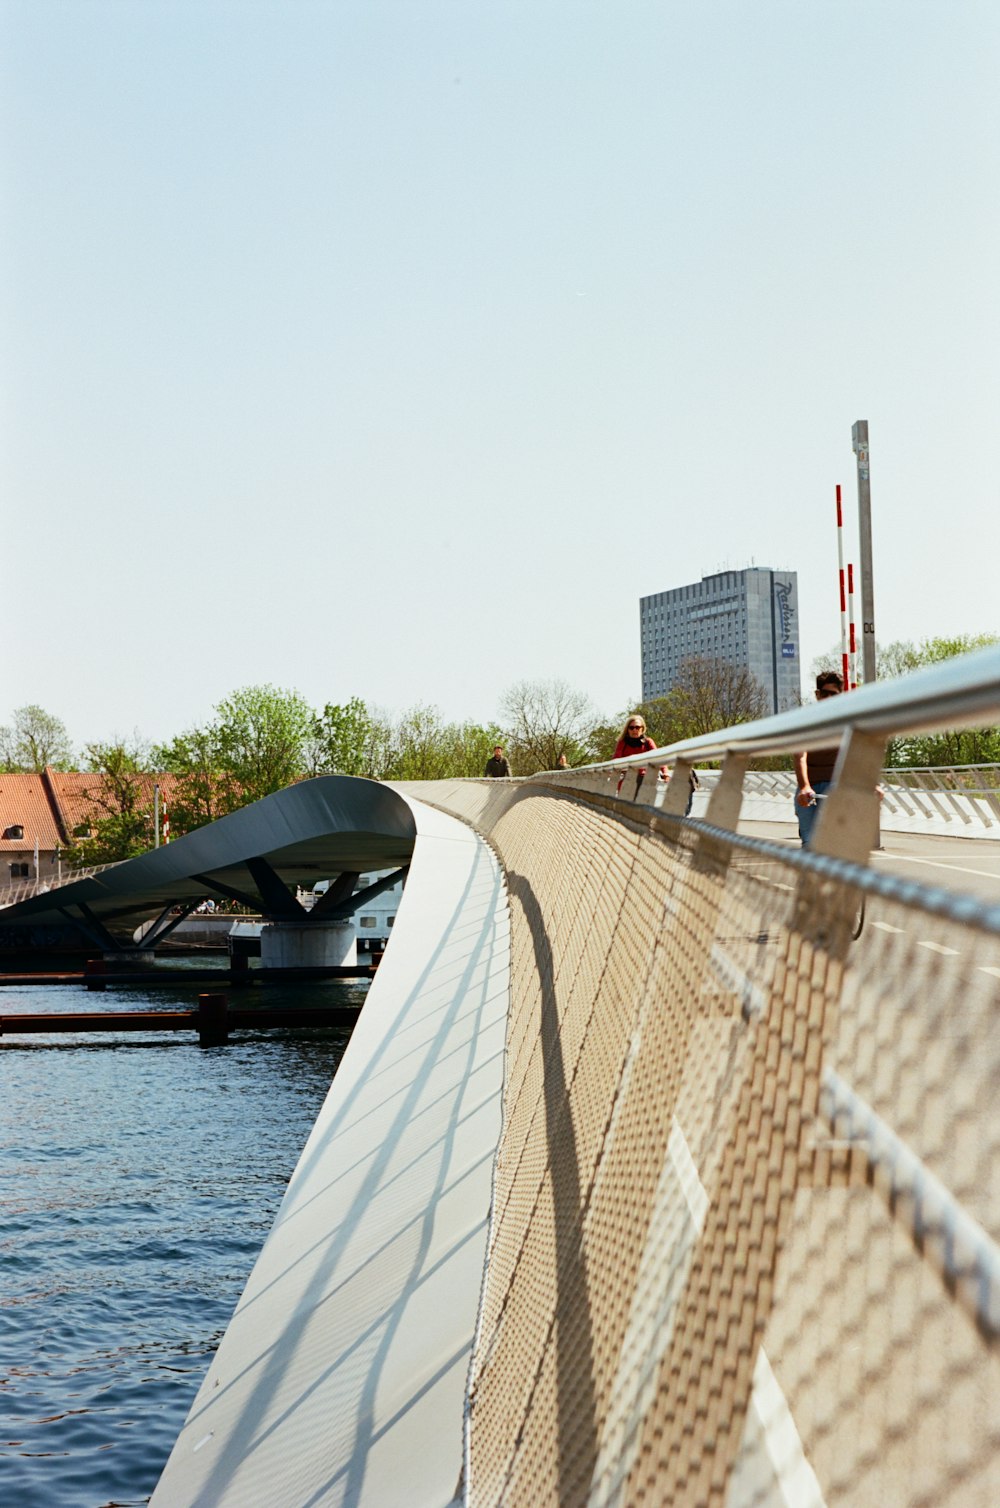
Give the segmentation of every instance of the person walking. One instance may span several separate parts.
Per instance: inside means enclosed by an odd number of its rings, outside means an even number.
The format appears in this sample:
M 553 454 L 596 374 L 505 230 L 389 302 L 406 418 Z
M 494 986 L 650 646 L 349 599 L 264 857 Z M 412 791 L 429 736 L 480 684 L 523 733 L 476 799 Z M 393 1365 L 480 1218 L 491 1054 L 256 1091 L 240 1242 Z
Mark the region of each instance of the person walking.
M 498 745 L 494 747 L 493 755 L 487 760 L 483 776 L 490 778 L 511 778 L 510 764 L 504 753 L 502 746 Z
M 804 847 L 809 845 L 819 809 L 818 798 L 824 796 L 830 788 L 839 751 L 839 745 L 795 754 L 794 759 L 797 787 L 795 798 L 795 810 L 800 838 Z M 816 676 L 816 700 L 823 700 L 843 693 L 842 677 L 836 671 L 825 671 Z
M 654 751 L 657 746 L 654 740 L 648 736 L 644 719 L 637 713 L 629 717 L 615 747 L 614 759 L 624 758 L 638 753 Z M 636 797 L 646 773 L 646 768 L 640 768 L 637 773 Z M 618 782 L 617 790 L 619 794 L 627 772 L 622 772 Z M 660 779 L 669 778 L 664 769 L 660 769 Z

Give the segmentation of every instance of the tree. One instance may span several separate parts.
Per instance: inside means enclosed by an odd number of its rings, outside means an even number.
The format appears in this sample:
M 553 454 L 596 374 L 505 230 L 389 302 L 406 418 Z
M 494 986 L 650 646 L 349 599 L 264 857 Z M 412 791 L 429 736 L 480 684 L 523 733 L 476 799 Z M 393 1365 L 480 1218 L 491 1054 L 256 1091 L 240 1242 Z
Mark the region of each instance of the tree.
M 670 704 L 673 737 L 665 741 L 696 737 L 767 716 L 771 709 L 770 700 L 764 688 L 745 666 L 735 665 L 725 660 L 696 656 L 684 660 L 680 665 L 678 678 L 666 699 Z
M 0 727 L 0 769 L 7 772 L 30 772 L 41 773 L 48 765 L 58 769 L 71 769 L 73 765 L 73 754 L 67 730 L 61 720 L 33 704 L 15 710 L 12 727 Z
M 216 730 L 211 727 L 195 728 L 174 738 L 171 744 L 159 747 L 154 752 L 158 767 L 176 776 L 171 803 L 170 816 L 172 833 L 178 837 L 236 809 L 242 802 L 242 792 L 222 765 Z
M 314 746 L 315 714 L 298 693 L 265 685 L 241 689 L 217 705 L 212 723 L 191 729 L 155 751 L 162 768 L 177 776 L 171 811 L 171 830 L 179 835 L 284 788 L 306 773 L 316 756 Z
M 68 854 L 70 864 L 77 867 L 117 862 L 147 852 L 154 844 L 154 778 L 149 768 L 148 751 L 138 739 L 129 745 L 121 741 L 110 744 L 89 744 L 85 750 L 88 768 L 97 777 L 84 793 L 92 811 L 87 832 L 75 835 Z
M 495 744 L 503 741 L 503 735 L 496 726 L 483 727 L 473 723 L 445 723 L 437 708 L 419 705 L 406 711 L 392 727 L 390 757 L 385 778 L 400 780 L 428 780 L 480 776 Z
M 889 740 L 884 763 L 887 767 L 956 765 L 961 764 L 992 763 L 1000 761 L 1000 728 L 986 727 L 979 729 L 947 730 L 926 735 L 907 735 Z M 938 636 L 924 639 L 917 646 L 911 641 L 894 641 L 885 647 L 875 646 L 878 679 L 894 679 L 933 664 L 937 664 L 1000 643 L 998 636 L 990 634 Z M 812 663 L 816 673 L 826 669 L 840 670 L 840 652 L 831 651 Z
M 353 697 L 345 704 L 327 704 L 320 715 L 314 716 L 306 750 L 307 769 L 311 775 L 332 774 L 359 776 L 366 774 L 374 727 L 373 718 L 362 698 Z
M 314 714 L 303 698 L 295 691 L 281 690 L 267 684 L 238 690 L 217 705 L 214 732 L 219 766 L 242 794 L 241 804 L 246 804 L 286 788 L 304 773 L 306 766 L 306 750 L 313 730 Z
M 886 763 L 891 766 L 931 766 L 994 763 L 1000 761 L 1000 726 L 939 731 L 923 735 L 908 735 L 892 740 L 887 753 Z M 910 643 L 890 646 L 897 653 L 897 662 L 906 668 L 904 672 L 943 662 L 990 646 L 1000 641 L 996 635 L 979 635 L 939 636 L 922 640 L 916 648 Z M 884 673 L 879 661 L 879 674 Z
M 627 719 L 635 713 L 642 717 L 649 735 L 658 748 L 767 716 L 771 708 L 767 692 L 745 667 L 735 666 L 727 661 L 702 657 L 691 657 L 681 662 L 677 679 L 666 695 L 630 705 L 614 723 L 601 723 L 590 730 L 589 739 L 593 759 L 610 760 Z M 790 768 L 790 758 L 782 756 L 778 764 Z M 763 762 L 754 760 L 755 767 Z
M 560 679 L 515 682 L 501 697 L 500 706 L 507 730 L 508 752 L 514 774 L 523 775 L 557 768 L 559 755 L 565 753 L 569 764 L 585 763 L 590 755 L 589 738 L 594 722 L 594 711 L 586 695 L 575 690 Z
M 498 725 L 492 723 L 485 726 L 470 722 L 448 724 L 446 731 L 449 746 L 448 754 L 451 775 L 458 777 L 482 777 L 486 762 L 491 756 L 496 745 L 504 743 L 504 734 Z

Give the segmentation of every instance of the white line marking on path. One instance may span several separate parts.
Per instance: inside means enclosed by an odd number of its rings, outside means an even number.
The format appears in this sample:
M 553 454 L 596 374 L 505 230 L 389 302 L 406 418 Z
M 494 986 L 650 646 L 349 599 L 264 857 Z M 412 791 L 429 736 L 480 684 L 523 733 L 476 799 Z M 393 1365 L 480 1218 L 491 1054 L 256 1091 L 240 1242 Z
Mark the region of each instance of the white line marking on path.
M 892 925 L 881 921 L 872 921 L 871 925 L 876 928 L 891 934 L 903 934 L 904 929 Z
M 991 966 L 979 966 L 981 972 L 985 972 L 989 975 L 1000 979 L 1000 968 Z
M 927 940 L 919 940 L 918 945 L 932 951 L 942 955 L 953 956 L 959 956 L 959 950 L 941 945 L 933 941 Z
M 942 868 L 956 872 L 990 878 L 995 880 L 1000 878 L 996 870 L 992 871 L 976 869 L 942 861 L 936 861 L 899 853 L 888 854 L 875 851 L 871 856 L 872 860 L 901 861 L 910 862 L 931 867 Z

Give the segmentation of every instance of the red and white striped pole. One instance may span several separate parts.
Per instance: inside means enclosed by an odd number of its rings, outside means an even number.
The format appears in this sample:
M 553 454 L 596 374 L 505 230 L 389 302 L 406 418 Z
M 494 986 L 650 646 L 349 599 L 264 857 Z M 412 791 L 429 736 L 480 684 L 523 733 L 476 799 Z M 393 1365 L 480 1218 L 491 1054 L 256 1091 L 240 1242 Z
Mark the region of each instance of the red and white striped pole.
M 848 562 L 849 646 L 849 659 L 850 681 L 845 683 L 845 689 L 857 689 L 857 661 L 853 564 Z
M 842 676 L 843 686 L 845 691 L 850 689 L 850 680 L 848 650 L 847 606 L 845 588 L 842 503 L 841 486 L 837 483 L 836 491 L 837 530 L 841 632 Z

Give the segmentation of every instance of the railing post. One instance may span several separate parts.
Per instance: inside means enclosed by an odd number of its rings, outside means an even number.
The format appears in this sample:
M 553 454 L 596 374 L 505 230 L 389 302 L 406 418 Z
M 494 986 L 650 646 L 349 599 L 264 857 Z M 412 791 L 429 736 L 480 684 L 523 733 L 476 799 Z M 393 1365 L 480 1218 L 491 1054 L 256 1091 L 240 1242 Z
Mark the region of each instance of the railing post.
M 835 769 L 831 791 L 821 805 L 811 846 L 812 851 L 862 864 L 866 863 L 873 846 L 878 844 L 879 806 L 876 790 L 882 771 L 887 738 L 882 734 L 866 733 L 850 727 L 845 735 Z
M 670 780 L 666 787 L 666 792 L 661 809 L 667 815 L 683 816 L 686 810 L 688 798 L 691 792 L 690 777 L 693 766 L 692 762 L 680 757 L 674 764 Z
M 711 792 L 705 818 L 706 822 L 732 832 L 737 830 L 742 803 L 743 782 L 750 756 L 731 749 L 725 757 L 718 782 Z

